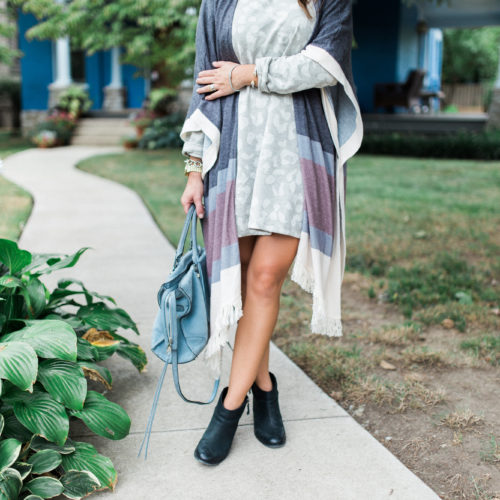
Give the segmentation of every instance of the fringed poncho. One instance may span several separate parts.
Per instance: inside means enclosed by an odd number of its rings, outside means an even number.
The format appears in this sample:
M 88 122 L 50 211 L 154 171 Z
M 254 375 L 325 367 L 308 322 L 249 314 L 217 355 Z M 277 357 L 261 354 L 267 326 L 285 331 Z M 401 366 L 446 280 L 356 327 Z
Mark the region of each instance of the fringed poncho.
M 313 295 L 311 332 L 335 336 L 342 336 L 341 313 L 341 287 L 345 264 L 345 201 L 346 161 L 354 155 L 361 145 L 363 130 L 359 107 L 354 93 L 351 68 L 352 18 L 350 0 L 312 0 L 317 13 L 313 33 L 301 53 L 318 63 L 331 74 L 336 84 L 321 88 L 312 88 L 293 93 L 293 100 L 298 150 L 304 190 L 304 208 L 302 228 L 297 254 L 292 269 L 292 279 Z M 235 186 L 238 163 L 237 145 L 238 129 L 238 92 L 209 102 L 197 93 L 195 83 L 192 99 L 181 134 L 184 141 L 191 132 L 203 131 L 205 138 L 202 155 L 203 167 L 205 214 L 202 225 L 207 257 L 207 268 L 210 286 L 210 338 L 205 350 L 205 357 L 216 372 L 220 371 L 221 351 L 233 332 L 242 313 L 240 260 L 235 215 Z M 202 0 L 196 36 L 195 78 L 200 71 L 213 68 L 212 61 L 238 61 L 233 49 L 231 37 L 233 15 L 238 0 Z

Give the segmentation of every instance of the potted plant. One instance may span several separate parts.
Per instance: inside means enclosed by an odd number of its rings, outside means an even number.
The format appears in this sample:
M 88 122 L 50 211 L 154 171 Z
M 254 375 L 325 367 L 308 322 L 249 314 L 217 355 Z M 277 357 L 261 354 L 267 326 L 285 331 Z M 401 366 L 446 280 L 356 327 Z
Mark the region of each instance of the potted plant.
M 145 129 L 150 125 L 156 116 L 154 112 L 148 109 L 144 108 L 139 111 L 133 114 L 130 120 L 130 124 L 136 128 L 137 138 L 141 138 L 143 134 Z
M 52 130 L 41 130 L 34 135 L 33 134 L 32 140 L 38 147 L 43 148 L 53 147 L 58 144 L 58 140 L 56 131 Z
M 137 148 L 138 144 L 139 141 L 137 137 L 133 136 L 126 136 L 121 139 L 121 142 L 125 149 L 132 149 Z

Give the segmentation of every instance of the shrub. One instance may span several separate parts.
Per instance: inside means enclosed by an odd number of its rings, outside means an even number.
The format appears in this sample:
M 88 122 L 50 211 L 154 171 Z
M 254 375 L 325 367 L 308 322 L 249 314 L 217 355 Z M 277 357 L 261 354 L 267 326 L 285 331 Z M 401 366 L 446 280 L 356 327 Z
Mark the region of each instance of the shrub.
M 495 160 L 500 159 L 500 131 L 470 132 L 463 132 L 448 135 L 440 134 L 431 135 L 388 133 L 384 134 L 376 133 L 367 133 L 364 137 L 360 152 L 366 154 L 379 154 L 401 156 L 440 158 L 474 159 Z
M 66 89 L 60 94 L 56 109 L 60 111 L 66 111 L 71 117 L 76 119 L 89 110 L 92 104 L 87 92 L 81 87 L 76 85 L 72 85 Z
M 144 149 L 152 149 L 173 148 L 182 147 L 183 142 L 179 136 L 182 126 L 185 117 L 183 113 L 174 113 L 161 118 L 154 119 L 149 127 L 144 132 L 138 144 L 139 148 Z
M 168 114 L 172 105 L 176 99 L 177 95 L 177 91 L 170 88 L 165 87 L 161 88 L 157 88 L 150 91 L 148 102 L 148 109 L 149 109 L 159 116 L 163 116 Z
M 49 291 L 40 279 L 42 275 L 74 266 L 87 248 L 82 248 L 72 255 L 48 254 L 32 254 L 19 248 L 14 241 L 0 239 L 0 489 L 2 498 L 23 498 L 29 494 L 48 499 L 61 493 L 71 498 L 81 498 L 95 491 L 114 487 L 117 474 L 110 459 L 99 454 L 91 444 L 72 440 L 69 436 L 69 419 L 81 419 L 93 433 L 115 440 L 124 438 L 129 432 L 130 420 L 125 410 L 97 391 L 87 389 L 87 377 L 102 384 L 107 389 L 111 388 L 112 379 L 110 371 L 97 363 L 116 353 L 130 360 L 140 372 L 146 365 L 146 355 L 139 346 L 116 333 L 118 328 L 131 329 L 138 333 L 136 325 L 125 311 L 116 307 L 113 299 L 88 290 L 79 280 L 61 279 L 54 290 Z
M 46 120 L 39 123 L 32 129 L 29 135 L 33 143 L 39 146 L 46 147 L 65 145 L 69 144 L 74 130 L 76 126 L 76 120 L 73 116 L 66 112 L 56 110 L 51 113 Z

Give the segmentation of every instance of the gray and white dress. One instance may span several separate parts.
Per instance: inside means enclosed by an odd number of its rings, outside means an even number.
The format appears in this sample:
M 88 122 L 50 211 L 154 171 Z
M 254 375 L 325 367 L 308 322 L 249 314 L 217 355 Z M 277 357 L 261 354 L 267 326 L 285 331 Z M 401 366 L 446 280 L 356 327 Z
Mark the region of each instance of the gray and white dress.
M 300 53 L 309 39 L 315 25 L 315 9 L 310 1 L 308 5 L 312 18 L 308 19 L 297 0 L 238 0 L 234 15 L 232 29 L 232 39 L 234 51 L 241 64 L 256 64 L 258 79 L 258 88 L 245 87 L 239 92 L 238 103 L 237 173 L 235 193 L 235 211 L 238 237 L 277 233 L 300 237 L 302 223 L 304 198 L 295 124 L 292 93 L 312 87 L 322 87 L 336 84 L 335 79 L 319 63 Z M 190 132 L 182 150 L 184 155 L 202 156 L 204 134 L 200 131 Z

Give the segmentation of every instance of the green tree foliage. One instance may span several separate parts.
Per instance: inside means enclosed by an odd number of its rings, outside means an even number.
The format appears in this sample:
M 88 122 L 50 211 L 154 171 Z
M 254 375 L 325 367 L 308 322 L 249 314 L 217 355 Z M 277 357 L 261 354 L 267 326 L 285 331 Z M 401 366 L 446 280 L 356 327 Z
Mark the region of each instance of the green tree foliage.
M 186 76 L 186 69 L 193 66 L 195 49 L 194 45 L 195 31 L 201 0 L 74 0 L 64 3 L 59 3 L 54 0 L 13 0 L 26 12 L 33 13 L 39 22 L 27 32 L 27 38 L 54 39 L 68 34 L 74 46 L 82 48 L 90 54 L 116 46 L 123 47 L 122 62 L 129 63 L 146 70 L 155 69 L 160 73 L 159 84 L 173 88 Z
M 10 1 L 4 2 L 0 1 L 0 63 L 11 65 L 15 58 L 21 55 L 20 51 L 11 48 L 6 41 L 14 37 L 16 33 L 15 18 L 15 11 L 11 2 Z
M 444 83 L 475 83 L 492 81 L 496 77 L 499 61 L 500 27 L 486 27 L 485 28 L 463 29 L 449 29 L 444 32 L 443 79 Z

